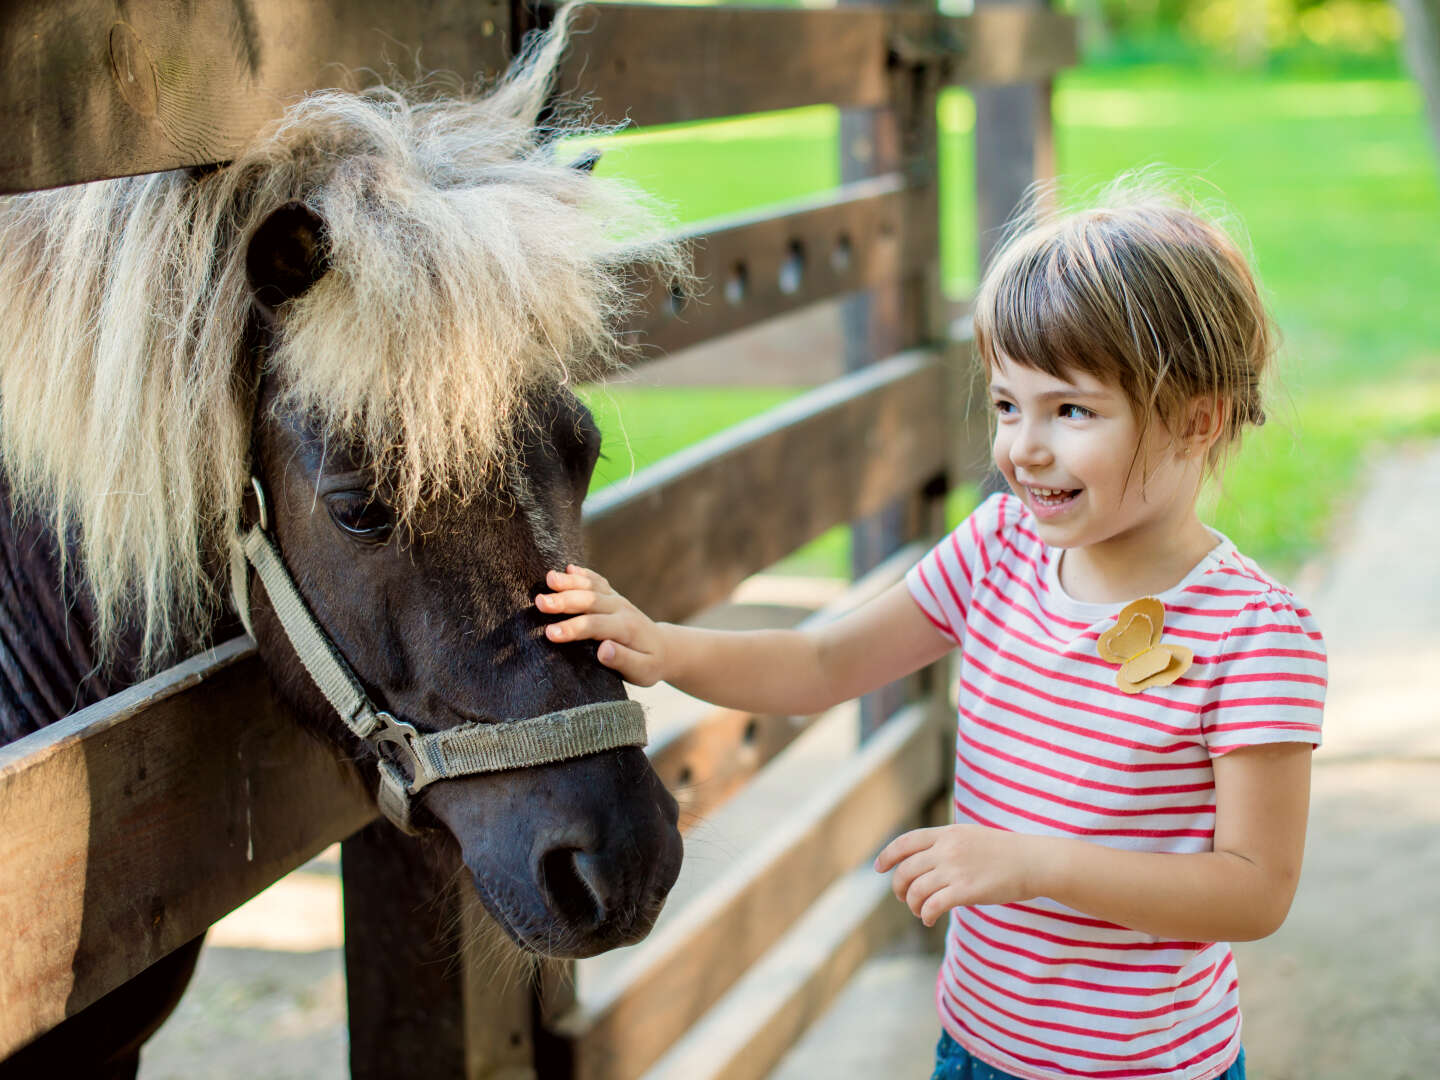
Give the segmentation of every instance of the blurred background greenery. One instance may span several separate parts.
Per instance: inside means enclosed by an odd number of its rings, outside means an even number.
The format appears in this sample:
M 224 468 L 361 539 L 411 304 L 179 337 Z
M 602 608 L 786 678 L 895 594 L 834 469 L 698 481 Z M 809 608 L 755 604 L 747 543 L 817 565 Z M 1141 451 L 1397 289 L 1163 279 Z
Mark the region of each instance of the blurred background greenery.
M 1064 194 L 1083 193 L 1122 171 L 1158 165 L 1176 170 L 1227 203 L 1242 224 L 1284 340 L 1267 426 L 1252 434 L 1208 502 L 1207 518 L 1273 571 L 1287 577 L 1318 551 L 1355 496 L 1367 458 L 1403 440 L 1440 434 L 1440 306 L 1431 301 L 1440 286 L 1440 185 L 1418 90 L 1400 60 L 1400 17 L 1383 0 L 1070 0 L 1083 28 L 1085 61 L 1056 80 L 1054 98 L 1057 164 Z M 630 134 L 615 140 L 600 167 L 654 191 L 685 223 L 821 191 L 838 184 L 838 114 L 820 108 Z M 596 479 L 601 485 L 788 397 L 799 390 L 647 388 L 620 384 L 590 397 L 607 435 L 607 458 Z M 963 297 L 975 284 L 972 147 L 973 111 L 967 93 L 956 89 L 940 100 L 943 268 L 947 292 Z M 847 541 L 842 531 L 808 550 L 790 566 L 812 572 L 844 573 Z M 955 498 L 951 514 L 964 513 L 973 492 Z

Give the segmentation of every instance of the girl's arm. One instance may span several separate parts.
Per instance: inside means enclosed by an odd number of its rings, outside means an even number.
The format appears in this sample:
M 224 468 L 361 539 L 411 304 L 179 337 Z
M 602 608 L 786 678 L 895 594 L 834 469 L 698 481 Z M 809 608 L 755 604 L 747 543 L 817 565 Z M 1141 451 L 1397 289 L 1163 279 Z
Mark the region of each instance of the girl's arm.
M 1213 851 L 1193 854 L 1147 853 L 1116 849 L 1073 838 L 1027 835 L 965 824 L 912 831 L 891 842 L 875 862 L 880 872 L 895 868 L 894 891 L 929 926 L 955 905 L 1005 903 L 1045 896 L 1095 917 L 1159 937 L 1195 941 L 1241 941 L 1262 938 L 1277 930 L 1288 912 L 1300 874 L 1309 796 L 1311 745 L 1304 743 L 1284 743 L 1234 750 L 1213 760 L 1217 809 Z
M 804 716 L 861 695 L 939 659 L 953 646 L 925 617 L 902 581 L 854 611 L 813 630 L 714 631 L 653 622 L 591 570 L 571 565 L 566 572 L 550 571 L 546 584 L 555 592 L 538 594 L 535 603 L 542 612 L 574 616 L 545 627 L 551 641 L 599 640 L 598 659 L 633 684 L 645 686 L 664 680 L 685 692 L 718 705 L 760 713 Z

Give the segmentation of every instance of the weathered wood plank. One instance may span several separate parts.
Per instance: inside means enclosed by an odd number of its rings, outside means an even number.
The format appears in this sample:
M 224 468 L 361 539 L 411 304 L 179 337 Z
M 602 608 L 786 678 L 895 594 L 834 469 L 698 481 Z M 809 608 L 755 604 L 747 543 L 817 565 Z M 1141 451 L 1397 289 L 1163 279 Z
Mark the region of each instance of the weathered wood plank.
M 0 750 L 0 1006 L 0 1058 L 128 979 L 327 846 L 375 817 L 374 805 L 348 764 L 302 729 L 274 697 L 248 639 L 236 639 Z
M 841 176 L 858 177 L 897 168 L 912 177 L 937 175 L 937 96 L 943 67 L 949 67 L 959 43 L 946 38 L 944 25 L 922 22 L 933 16 L 924 0 L 886 0 L 885 6 L 898 16 L 928 28 L 922 37 L 900 29 L 891 43 L 892 79 L 891 108 L 841 110 Z M 846 368 L 854 371 L 902 349 L 936 343 L 931 316 L 941 298 L 938 252 L 926 252 L 907 262 L 905 274 L 854 298 L 845 307 L 849 327 Z M 886 558 L 906 540 L 922 535 L 928 526 L 918 508 L 926 497 L 914 491 L 903 493 L 876 514 L 851 526 L 851 571 L 858 577 Z M 914 677 L 877 688 L 859 701 L 862 739 L 872 732 L 909 697 L 915 696 Z M 938 238 L 940 231 L 938 185 L 927 185 L 907 208 L 914 227 Z
M 643 1080 L 763 1080 L 802 1034 L 823 1012 L 865 960 L 904 931 L 914 921 L 907 908 L 893 897 L 888 876 L 877 875 L 867 862 L 828 889 L 790 933 L 747 972 L 741 982 L 645 1075 Z
M 694 273 L 701 283 L 699 296 L 675 297 L 666 285 L 652 279 L 628 329 L 643 335 L 646 346 L 658 352 L 676 350 L 830 298 L 890 283 L 920 271 L 939 257 L 933 185 L 909 188 L 901 174 L 892 173 L 844 186 L 824 195 L 769 207 L 762 211 L 699 223 L 682 234 L 692 245 Z M 913 343 L 895 338 L 880 355 L 887 355 Z
M 944 80 L 950 84 L 1013 84 L 1045 82 L 1062 70 L 1079 62 L 1077 23 L 1074 16 L 1063 14 L 1042 6 L 987 6 L 976 2 L 974 13 L 961 20 L 949 20 L 950 27 L 943 26 L 936 32 L 943 39 L 948 33 L 958 37 L 962 45 L 962 59 L 944 68 Z
M 352 1080 L 430 1080 L 441 1076 L 472 1080 L 530 1076 L 534 1049 L 531 977 L 536 961 L 518 951 L 483 908 L 456 850 L 452 865 L 381 820 L 347 839 L 341 848 L 345 903 L 345 954 Z
M 607 4 L 589 9 L 578 23 L 587 31 L 577 38 L 559 83 L 561 91 L 579 88 L 592 95 L 600 114 L 613 121 L 628 119 L 642 125 L 666 124 L 823 103 L 849 108 L 884 107 L 892 103 L 897 62 L 935 63 L 949 82 L 1016 82 L 1042 77 L 1076 61 L 1074 20 L 1056 14 L 944 17 L 927 10 L 902 11 L 879 5 L 858 5 L 832 9 L 667 6 Z
M 655 619 L 678 620 L 724 599 L 738 583 L 834 525 L 872 512 L 899 494 L 915 491 L 945 468 L 942 377 L 937 359 L 926 352 L 901 355 L 833 382 L 681 452 L 590 498 L 586 507 L 587 556 L 619 590 Z
M 501 69 L 508 58 L 509 4 L 498 0 L 432 0 L 417 6 L 382 0 L 194 0 L 188 3 L 143 0 L 117 5 L 109 0 L 18 0 L 0 11 L 0 103 L 9 136 L 0 147 L 0 192 L 36 189 L 101 178 L 225 161 L 290 100 L 311 89 L 362 86 L 392 70 L 413 80 L 419 71 L 451 71 L 466 80 Z
M 393 71 L 412 78 L 420 71 L 449 71 L 466 80 L 501 69 L 511 53 L 510 5 L 496 0 L 435 0 L 411 7 L 382 0 L 196 0 L 187 4 L 134 0 L 119 11 L 110 0 L 20 0 L 0 8 L 0 109 L 9 119 L 11 136 L 0 149 L 0 193 L 225 161 L 298 94 L 326 87 L 358 87 Z M 1074 21 L 1050 12 L 1007 11 L 955 18 L 861 6 L 836 10 L 604 5 L 581 13 L 579 34 L 557 85 L 562 93 L 584 93 L 607 119 L 662 124 L 826 102 L 846 107 L 886 107 L 892 100 L 898 63 L 933 63 L 949 82 L 1011 82 L 1042 77 L 1075 60 Z
M 944 777 L 937 732 L 928 708 L 916 705 L 897 714 L 818 792 L 814 793 L 724 877 L 647 942 L 633 964 L 603 998 L 587 1003 L 556 1022 L 554 1032 L 572 1043 L 576 1080 L 603 1080 L 635 1077 L 649 1067 L 765 952 L 828 885 L 873 850 L 933 797 Z
M 976 232 L 979 248 L 978 264 L 983 272 L 1011 219 L 1035 181 L 1048 179 L 1054 176 L 1054 150 L 1050 82 L 1042 79 L 1031 85 L 977 87 L 973 92 L 976 113 L 975 132 L 975 164 Z M 976 0 L 977 13 L 1018 23 L 1029 18 L 1051 15 L 1045 0 Z
M 798 717 L 761 715 L 721 708 L 651 744 L 649 751 L 652 765 L 680 803 L 682 828 L 689 828 L 713 812 L 744 788 L 745 784 L 824 714 Z M 799 628 L 816 628 L 843 616 L 902 579 L 906 571 L 926 553 L 926 543 L 910 544 L 886 560 L 834 601 L 800 622 Z

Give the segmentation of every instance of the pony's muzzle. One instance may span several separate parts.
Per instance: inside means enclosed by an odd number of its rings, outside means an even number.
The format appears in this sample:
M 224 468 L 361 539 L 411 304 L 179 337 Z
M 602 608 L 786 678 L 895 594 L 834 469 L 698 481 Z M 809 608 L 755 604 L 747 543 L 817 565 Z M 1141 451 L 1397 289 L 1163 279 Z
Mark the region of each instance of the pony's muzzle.
M 578 843 L 574 835 L 557 835 L 544 845 L 532 868 L 538 891 L 555 923 L 566 928 L 574 941 L 584 941 L 583 956 L 640 941 L 649 931 L 678 873 L 680 858 L 678 833 L 674 833 L 674 851 L 661 851 L 654 859 L 636 860 L 634 839 L 623 825 L 615 834 Z

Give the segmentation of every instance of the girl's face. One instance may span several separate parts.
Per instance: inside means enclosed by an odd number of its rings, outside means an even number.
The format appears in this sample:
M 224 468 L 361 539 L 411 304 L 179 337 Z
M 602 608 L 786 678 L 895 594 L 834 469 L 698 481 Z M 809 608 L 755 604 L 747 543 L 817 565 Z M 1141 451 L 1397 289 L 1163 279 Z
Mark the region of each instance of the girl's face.
M 1196 520 L 1194 506 L 1201 466 L 1154 416 L 1141 439 L 1141 426 L 1125 393 L 1118 387 L 1081 372 L 1069 372 L 1064 380 L 1014 362 L 1003 362 L 991 368 L 990 395 L 997 418 L 993 459 L 1013 490 L 1033 512 L 1042 541 L 1056 548 L 1082 548 L 1119 540 L 1132 542 L 1152 536 L 1161 544 Z

